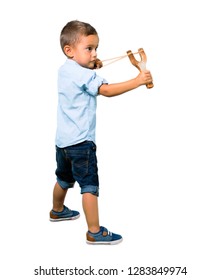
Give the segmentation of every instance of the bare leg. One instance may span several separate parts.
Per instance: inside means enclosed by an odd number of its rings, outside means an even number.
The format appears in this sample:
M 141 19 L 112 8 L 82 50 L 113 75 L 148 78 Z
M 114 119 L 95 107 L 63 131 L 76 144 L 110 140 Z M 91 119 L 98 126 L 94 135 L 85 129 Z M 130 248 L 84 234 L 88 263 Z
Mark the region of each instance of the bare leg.
M 61 212 L 63 210 L 63 206 L 67 191 L 67 189 L 63 190 L 57 182 L 54 187 L 53 194 L 53 210 L 59 212 Z
M 98 232 L 100 230 L 99 221 L 98 204 L 98 200 L 97 196 L 90 193 L 84 193 L 82 196 L 82 202 L 83 208 L 85 215 L 88 227 L 88 230 L 94 233 Z

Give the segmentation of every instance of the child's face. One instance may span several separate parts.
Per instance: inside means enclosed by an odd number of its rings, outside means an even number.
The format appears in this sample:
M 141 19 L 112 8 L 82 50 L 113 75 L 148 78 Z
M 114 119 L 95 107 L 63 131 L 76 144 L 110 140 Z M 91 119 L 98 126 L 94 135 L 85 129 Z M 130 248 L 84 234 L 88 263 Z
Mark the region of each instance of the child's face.
M 75 46 L 71 47 L 72 51 L 72 59 L 82 66 L 88 68 L 93 69 L 95 64 L 95 61 L 97 57 L 97 52 L 96 52 L 98 47 L 99 39 L 97 35 L 90 35 L 88 36 L 81 36 L 80 40 L 79 41 Z

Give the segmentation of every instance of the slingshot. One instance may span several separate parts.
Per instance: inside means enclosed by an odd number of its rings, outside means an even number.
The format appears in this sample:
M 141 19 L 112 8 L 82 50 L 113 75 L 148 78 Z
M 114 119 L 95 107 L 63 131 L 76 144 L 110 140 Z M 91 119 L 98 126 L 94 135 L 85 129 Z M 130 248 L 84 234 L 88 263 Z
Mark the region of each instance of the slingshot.
M 131 62 L 140 72 L 146 70 L 146 67 L 147 57 L 143 49 L 144 48 L 140 48 L 139 47 L 138 52 L 140 56 L 141 60 L 139 61 L 136 60 L 133 53 L 132 54 L 131 50 L 127 51 L 127 54 Z M 154 84 L 152 83 L 150 83 L 146 85 L 148 89 L 153 88 Z
M 107 59 L 100 61 L 101 65 L 100 63 L 101 68 L 103 66 L 103 62 L 108 62 L 108 63 L 104 65 L 106 66 L 119 60 L 124 58 L 128 56 L 131 62 L 140 72 L 146 70 L 146 67 L 147 57 L 143 49 L 144 48 L 140 48 L 139 47 L 138 52 L 132 53 L 132 51 L 131 50 L 127 51 L 127 54 L 122 56 L 115 57 L 113 58 Z M 140 61 L 137 61 L 134 56 L 135 54 L 139 54 L 141 59 Z M 146 85 L 148 89 L 153 88 L 154 84 L 152 83 L 150 83 Z

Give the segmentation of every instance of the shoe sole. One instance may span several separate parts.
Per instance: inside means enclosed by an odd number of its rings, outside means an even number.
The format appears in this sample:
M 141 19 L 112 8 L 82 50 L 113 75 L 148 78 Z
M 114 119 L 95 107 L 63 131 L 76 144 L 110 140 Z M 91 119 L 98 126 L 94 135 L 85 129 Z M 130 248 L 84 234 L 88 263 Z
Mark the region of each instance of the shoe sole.
M 52 218 L 48 219 L 52 222 L 57 222 L 61 221 L 74 220 L 78 219 L 80 217 L 80 213 L 79 215 L 71 217 L 64 218 L 60 218 L 54 219 Z
M 122 237 L 121 239 L 113 241 L 90 241 L 86 240 L 86 243 L 90 245 L 115 245 L 120 243 L 124 240 L 123 239 Z

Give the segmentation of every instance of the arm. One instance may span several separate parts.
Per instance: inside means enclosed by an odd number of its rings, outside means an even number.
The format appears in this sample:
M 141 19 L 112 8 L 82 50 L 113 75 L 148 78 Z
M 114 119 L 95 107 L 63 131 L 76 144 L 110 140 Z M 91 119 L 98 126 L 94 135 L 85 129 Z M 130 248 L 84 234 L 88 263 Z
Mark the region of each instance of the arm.
M 134 89 L 142 85 L 145 85 L 152 82 L 152 78 L 151 73 L 147 70 L 143 71 L 142 70 L 136 78 L 124 82 L 112 84 L 104 84 L 100 86 L 99 90 L 99 94 L 104 96 L 109 97 L 117 96 L 124 93 Z

